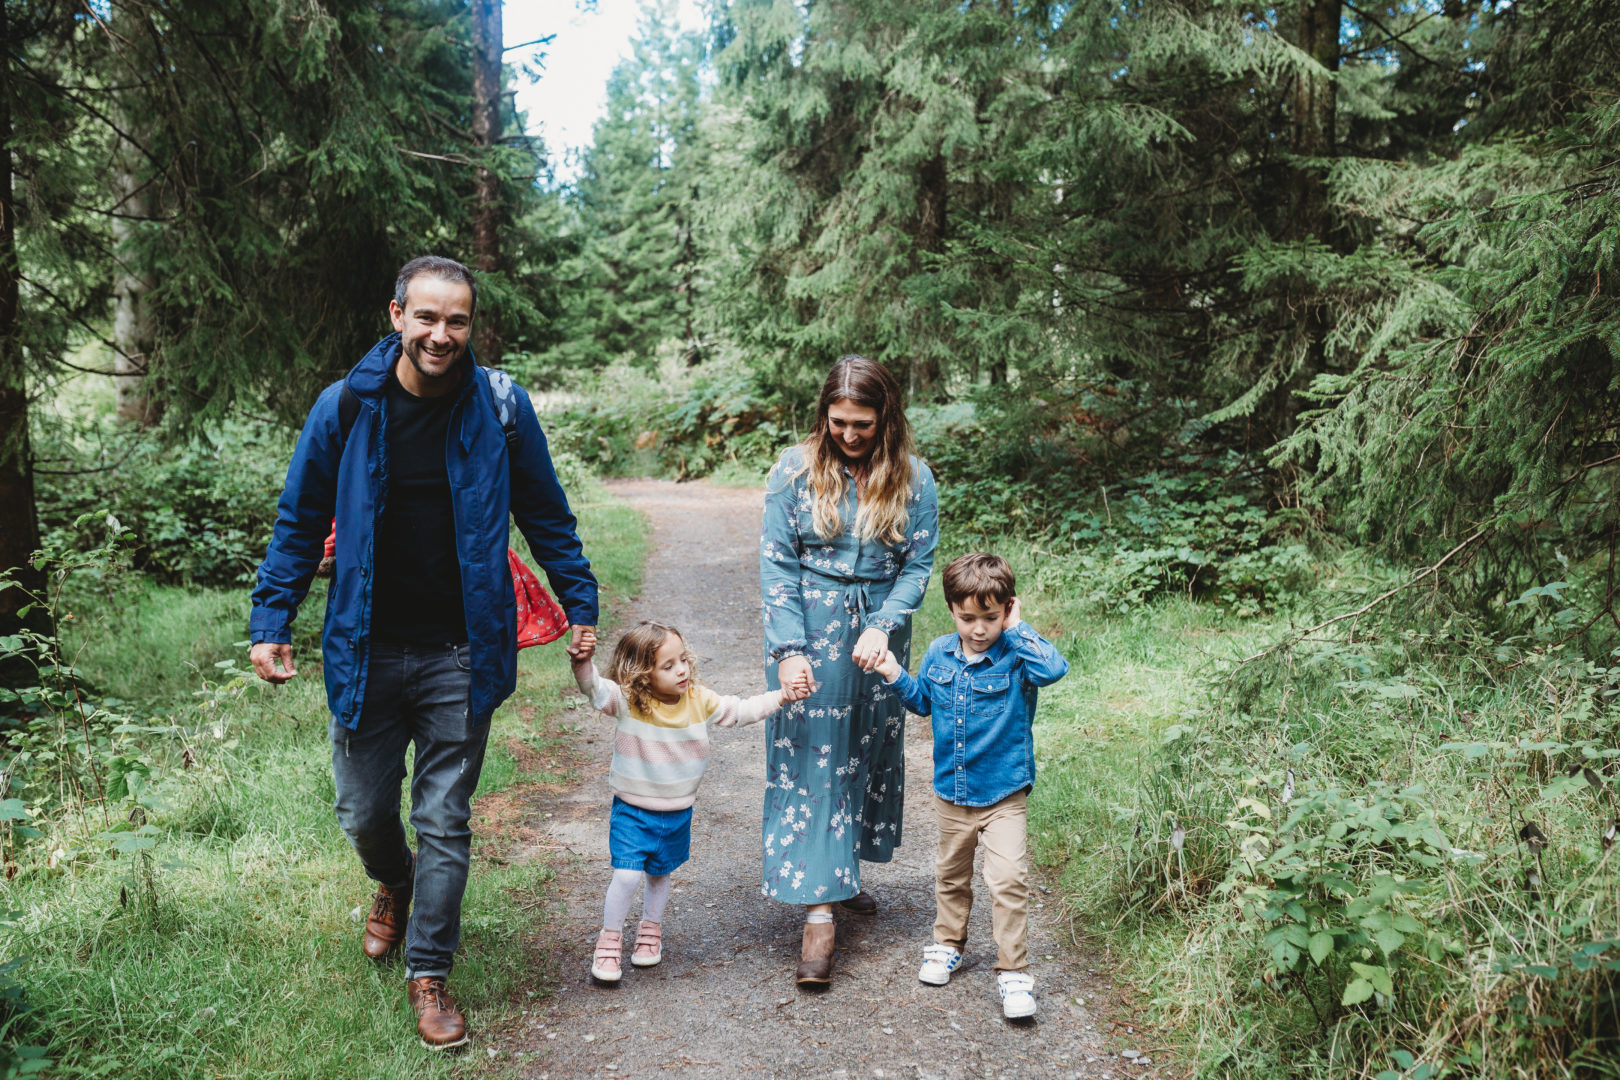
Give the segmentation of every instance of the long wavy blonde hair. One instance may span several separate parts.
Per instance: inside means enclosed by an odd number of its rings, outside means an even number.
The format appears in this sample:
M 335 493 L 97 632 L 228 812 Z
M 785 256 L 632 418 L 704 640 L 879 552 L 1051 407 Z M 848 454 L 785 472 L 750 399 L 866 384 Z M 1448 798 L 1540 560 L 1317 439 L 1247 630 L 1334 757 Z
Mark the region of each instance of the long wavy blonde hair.
M 802 471 L 807 472 L 812 498 L 812 517 L 816 534 L 826 542 L 844 531 L 840 508 L 846 493 L 846 461 L 829 429 L 828 410 L 841 401 L 876 411 L 876 443 L 862 463 L 868 472 L 858 503 L 855 531 L 862 541 L 880 540 L 894 545 L 905 540 L 909 500 L 914 477 L 912 462 L 913 446 L 898 383 L 880 363 L 852 353 L 840 358 L 831 369 L 820 392 L 815 426 L 802 444 Z
M 649 713 L 655 700 L 651 685 L 651 676 L 655 666 L 657 654 L 669 637 L 673 636 L 682 642 L 684 656 L 689 666 L 689 687 L 698 685 L 696 659 L 685 645 L 684 635 L 674 626 L 654 621 L 643 621 L 623 635 L 616 644 L 609 667 L 609 677 L 619 685 L 633 712 L 645 715 Z

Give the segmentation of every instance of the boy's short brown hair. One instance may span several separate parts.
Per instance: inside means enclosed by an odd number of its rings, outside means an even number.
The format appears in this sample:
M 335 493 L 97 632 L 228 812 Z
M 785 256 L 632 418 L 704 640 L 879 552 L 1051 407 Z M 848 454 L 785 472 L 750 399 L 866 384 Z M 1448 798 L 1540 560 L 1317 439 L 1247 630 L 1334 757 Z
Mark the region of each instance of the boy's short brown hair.
M 1016 579 L 1010 564 L 1000 556 L 984 553 L 970 553 L 952 560 L 946 567 L 942 576 L 943 594 L 948 605 L 954 607 L 971 598 L 977 599 L 986 606 L 1005 605 L 1011 602 L 1016 594 Z

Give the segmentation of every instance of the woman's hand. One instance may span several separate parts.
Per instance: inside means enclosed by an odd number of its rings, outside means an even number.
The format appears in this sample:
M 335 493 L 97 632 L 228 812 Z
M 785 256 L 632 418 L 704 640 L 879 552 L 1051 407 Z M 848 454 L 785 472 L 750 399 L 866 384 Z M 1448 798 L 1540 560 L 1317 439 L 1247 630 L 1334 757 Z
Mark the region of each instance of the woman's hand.
M 870 627 L 862 632 L 851 654 L 852 661 L 864 672 L 873 672 L 881 662 L 888 649 L 888 635 L 883 631 Z
M 793 692 L 802 695 L 788 700 L 799 700 L 809 695 L 814 682 L 810 660 L 802 655 L 785 656 L 778 664 L 778 683 L 785 688 L 793 688 Z

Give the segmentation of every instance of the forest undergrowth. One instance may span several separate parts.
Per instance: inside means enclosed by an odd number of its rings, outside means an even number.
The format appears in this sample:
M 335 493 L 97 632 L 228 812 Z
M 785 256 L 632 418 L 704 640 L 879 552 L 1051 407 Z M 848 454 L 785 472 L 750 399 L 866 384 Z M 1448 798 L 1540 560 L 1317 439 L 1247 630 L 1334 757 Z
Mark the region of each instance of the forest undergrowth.
M 1088 559 L 1040 556 L 1040 544 L 992 541 L 1019 568 L 1026 613 L 1072 662 L 1071 676 L 1043 693 L 1036 727 L 1039 776 L 1030 804 L 1033 853 L 1058 880 L 1075 945 L 1103 946 L 1149 1005 L 1156 1031 L 1191 1075 L 1229 1077 L 1551 1077 L 1615 1075 L 1619 1059 L 1620 879 L 1615 866 L 1618 663 L 1591 657 L 1556 583 L 1510 603 L 1499 621 L 1448 608 L 1433 595 L 1393 599 L 1360 620 L 1279 649 L 1318 618 L 1359 607 L 1400 581 L 1388 568 L 1318 562 L 1315 588 L 1262 615 L 1172 590 L 1110 612 L 1099 611 Z M 951 629 L 941 600 L 932 595 L 920 627 L 922 638 Z
M 463 1075 L 479 1065 L 473 1059 L 422 1054 L 405 1000 L 403 965 L 373 966 L 360 955 L 358 917 L 372 892 L 333 816 L 328 721 L 319 667 L 320 582 L 307 599 L 294 649 L 301 676 L 281 689 L 261 685 L 245 664 L 248 587 L 170 585 L 130 566 L 138 537 L 98 512 L 53 537 L 69 545 L 49 553 L 53 590 L 46 598 L 64 630 L 35 687 L 9 699 L 0 835 L 5 870 L 0 943 L 0 1078 L 45 1072 L 51 1077 L 350 1077 Z M 528 785 L 571 782 L 568 735 L 558 717 L 573 679 L 560 644 L 522 652 L 518 691 L 497 716 L 474 808 L 476 837 L 459 961 L 452 984 L 459 1003 L 485 1028 L 549 989 L 532 941 L 544 921 L 551 870 L 541 861 L 507 861 L 513 827 L 492 796 Z M 638 515 L 597 485 L 574 486 L 581 533 L 603 586 L 605 610 L 637 588 L 646 538 Z M 7 638 L 0 646 L 18 652 L 30 643 Z

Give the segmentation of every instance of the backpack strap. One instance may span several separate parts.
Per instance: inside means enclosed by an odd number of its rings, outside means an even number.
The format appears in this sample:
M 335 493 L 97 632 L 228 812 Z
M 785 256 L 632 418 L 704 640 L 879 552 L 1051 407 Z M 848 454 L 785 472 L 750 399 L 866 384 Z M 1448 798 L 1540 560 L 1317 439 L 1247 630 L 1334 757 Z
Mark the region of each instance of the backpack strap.
M 503 430 L 509 450 L 514 449 L 518 438 L 517 427 L 517 403 L 516 392 L 510 376 L 503 371 L 485 367 L 489 382 L 497 416 Z
M 517 424 L 517 400 L 515 388 L 510 376 L 503 371 L 485 367 L 492 393 L 496 414 L 502 428 L 509 450 L 514 449 L 518 439 Z M 345 379 L 340 394 L 338 409 L 341 438 L 345 446 L 362 404 Z

